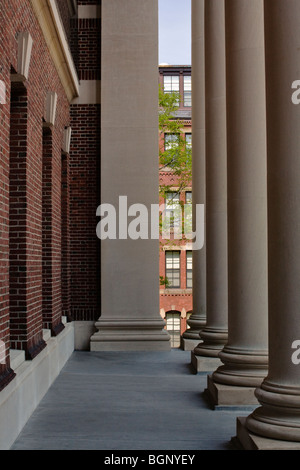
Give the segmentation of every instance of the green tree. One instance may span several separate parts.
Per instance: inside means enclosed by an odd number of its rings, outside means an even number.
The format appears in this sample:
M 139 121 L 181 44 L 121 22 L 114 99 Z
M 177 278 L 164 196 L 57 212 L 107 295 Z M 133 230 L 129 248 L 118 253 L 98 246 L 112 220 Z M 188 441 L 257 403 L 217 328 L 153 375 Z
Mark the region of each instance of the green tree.
M 176 117 L 176 113 L 180 97 L 179 93 L 175 92 L 169 93 L 165 93 L 161 87 L 159 89 L 159 133 L 161 137 L 169 136 L 169 140 L 165 143 L 164 147 L 160 149 L 159 156 L 160 170 L 167 169 L 171 170 L 177 178 L 178 193 L 179 193 L 191 184 L 192 173 L 192 151 L 190 147 L 186 145 L 185 139 L 182 133 L 182 122 Z M 160 188 L 160 193 L 164 198 L 166 193 L 170 191 L 170 187 L 166 185 L 162 185 Z
M 172 193 L 179 194 L 191 184 L 192 176 L 192 151 L 191 147 L 187 146 L 183 133 L 183 126 L 182 121 L 175 116 L 178 109 L 178 104 L 180 100 L 180 94 L 176 92 L 169 93 L 165 93 L 161 87 L 159 89 L 159 138 L 166 144 L 159 150 L 159 159 L 160 171 L 165 169 L 171 171 L 176 177 L 177 181 L 176 185 L 177 189 L 176 192 L 172 189 Z M 160 185 L 160 195 L 166 200 L 166 193 L 170 193 L 171 187 L 167 185 Z M 160 275 L 160 285 L 168 288 L 170 284 L 168 279 Z M 176 247 L 176 241 L 172 240 L 164 240 L 168 245 L 172 244 Z M 165 136 L 170 136 L 166 143 Z M 162 231 L 162 220 L 160 226 Z

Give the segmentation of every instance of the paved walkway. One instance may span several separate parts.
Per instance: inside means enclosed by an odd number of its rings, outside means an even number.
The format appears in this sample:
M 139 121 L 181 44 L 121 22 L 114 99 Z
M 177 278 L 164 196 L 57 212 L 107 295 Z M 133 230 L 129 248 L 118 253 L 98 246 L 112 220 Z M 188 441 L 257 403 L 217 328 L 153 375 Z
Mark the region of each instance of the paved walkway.
M 213 410 L 208 406 L 203 393 L 206 386 L 206 375 L 194 374 L 190 366 L 190 353 L 175 349 L 170 352 L 138 353 L 101 353 L 75 352 L 23 430 L 12 449 L 17 450 L 190 450 L 222 450 L 231 449 L 231 437 L 235 435 L 236 416 L 248 416 L 249 411 L 225 410 Z

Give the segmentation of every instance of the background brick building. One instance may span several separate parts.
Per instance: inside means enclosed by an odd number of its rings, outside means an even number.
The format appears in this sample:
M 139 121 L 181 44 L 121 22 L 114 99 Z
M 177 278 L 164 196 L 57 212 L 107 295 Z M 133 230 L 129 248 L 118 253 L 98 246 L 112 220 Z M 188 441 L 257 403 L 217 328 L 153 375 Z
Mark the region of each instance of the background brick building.
M 161 286 L 160 291 L 160 310 L 162 317 L 167 321 L 167 328 L 171 336 L 172 346 L 177 348 L 180 344 L 180 336 L 188 327 L 187 320 L 191 314 L 193 305 L 192 290 L 192 252 L 187 242 L 183 240 L 160 240 L 160 275 L 163 279 L 167 278 L 169 282 L 168 286 Z M 159 84 L 163 88 L 165 93 L 172 92 L 179 92 L 181 97 L 175 117 L 182 123 L 182 135 L 187 145 L 191 147 L 192 133 L 192 123 L 191 118 L 192 106 L 191 67 L 186 66 L 159 65 Z M 192 182 L 178 194 L 178 178 L 170 168 L 165 167 L 161 167 L 159 173 L 159 180 L 160 186 L 166 186 L 170 189 L 169 202 L 165 201 L 161 198 L 160 203 L 172 204 L 172 202 L 179 201 L 184 204 L 191 203 L 192 195 Z M 161 135 L 160 142 L 161 148 L 164 148 L 168 143 L 169 134 Z

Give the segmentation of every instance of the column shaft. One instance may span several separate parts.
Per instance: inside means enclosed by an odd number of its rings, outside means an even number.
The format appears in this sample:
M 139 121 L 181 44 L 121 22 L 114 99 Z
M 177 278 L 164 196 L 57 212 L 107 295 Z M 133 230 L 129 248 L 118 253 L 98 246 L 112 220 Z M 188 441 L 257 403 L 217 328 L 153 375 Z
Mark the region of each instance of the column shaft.
M 205 59 L 206 93 L 206 240 L 207 306 L 207 323 L 205 327 L 200 333 L 200 337 L 203 341 L 193 352 L 198 356 L 217 357 L 227 341 L 228 307 L 227 252 L 227 160 L 226 127 L 226 77 L 225 54 L 225 5 L 223 0 L 205 0 Z
M 298 0 L 290 0 L 282 5 L 281 0 L 265 0 L 266 61 L 268 171 L 269 285 L 269 374 L 255 394 L 262 405 L 247 421 L 247 426 L 250 431 L 269 438 L 300 442 L 300 389 L 299 380 L 300 374 L 299 355 L 293 343 L 300 340 L 300 266 L 299 262 L 300 250 L 300 161 L 299 157 L 300 139 L 300 109 L 292 101 L 292 83 L 299 78 L 300 42 L 300 5 Z
M 266 125 L 263 0 L 225 0 L 226 40 L 227 98 L 228 218 L 228 342 L 219 356 L 224 364 L 213 375 L 214 382 L 227 385 L 254 387 L 260 384 L 267 373 L 267 220 L 266 163 Z
M 192 119 L 193 127 L 193 161 L 192 165 L 193 193 L 193 224 L 195 224 L 195 208 L 197 204 L 205 204 L 205 71 L 204 20 L 204 6 L 205 0 L 192 0 L 192 75 L 193 97 Z M 199 336 L 201 329 L 206 325 L 206 248 L 205 245 L 202 249 L 193 251 L 193 313 L 188 321 L 190 328 L 183 335 L 184 344 L 186 349 L 192 350 L 199 342 Z
M 101 165 L 101 204 L 109 204 L 115 208 L 118 220 L 116 238 L 101 241 L 101 317 L 96 325 L 99 331 L 91 338 L 91 349 L 95 351 L 104 350 L 170 350 L 169 334 L 164 330 L 165 324 L 159 313 L 159 240 L 145 239 L 141 237 L 135 240 L 128 235 L 128 227 L 133 218 L 127 213 L 132 204 L 142 204 L 146 209 L 150 220 L 151 204 L 159 204 L 158 149 L 158 0 L 127 0 L 124 8 L 124 0 L 102 0 L 102 30 Z M 127 197 L 127 207 L 123 211 L 120 205 L 120 197 Z M 150 225 L 147 237 L 151 236 Z

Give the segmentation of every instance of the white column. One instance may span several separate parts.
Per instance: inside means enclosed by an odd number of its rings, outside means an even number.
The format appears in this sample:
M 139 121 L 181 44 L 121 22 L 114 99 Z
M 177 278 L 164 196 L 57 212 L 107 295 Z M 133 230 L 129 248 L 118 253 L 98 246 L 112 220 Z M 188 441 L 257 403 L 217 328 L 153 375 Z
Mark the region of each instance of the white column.
M 193 199 L 194 215 L 193 220 L 195 224 L 195 208 L 196 204 L 205 204 L 205 71 L 204 20 L 204 0 L 192 0 L 192 79 L 193 99 L 192 116 L 193 134 L 192 138 L 193 148 L 193 165 L 192 169 L 193 189 Z M 200 339 L 199 335 L 201 330 L 206 324 L 206 246 L 201 249 L 193 252 L 193 313 L 188 321 L 190 329 L 185 332 L 182 337 L 182 345 L 185 350 L 193 350 L 198 344 Z
M 192 363 L 197 371 L 213 370 L 220 365 L 219 353 L 226 344 L 228 336 L 228 292 L 227 269 L 227 153 L 226 122 L 226 75 L 225 52 L 225 9 L 224 0 L 205 0 L 205 71 L 206 93 L 206 252 L 207 294 L 207 324 L 200 334 L 202 340 L 192 353 Z
M 219 356 L 224 365 L 218 368 L 209 380 L 209 388 L 214 396 L 211 380 L 220 393 L 229 391 L 229 400 L 234 404 L 255 402 L 254 388 L 259 385 L 267 374 L 268 363 L 267 336 L 267 203 L 266 176 L 266 125 L 265 80 L 264 29 L 263 0 L 225 0 L 226 43 L 227 95 L 227 130 L 228 188 L 228 342 Z M 219 393 L 219 404 L 222 399 Z
M 101 203 L 113 205 L 119 212 L 119 196 L 126 196 L 128 208 L 134 204 L 143 204 L 151 215 L 151 204 L 159 204 L 158 150 L 158 0 L 126 0 L 125 5 L 123 0 L 102 0 L 102 27 L 101 138 Z M 98 331 L 91 339 L 91 351 L 112 350 L 170 350 L 169 334 L 164 329 L 165 324 L 159 313 L 159 240 L 143 239 L 123 239 L 117 229 L 117 240 L 108 239 L 101 242 L 101 316 L 96 325 Z M 127 221 L 118 224 L 125 237 L 127 233 Z M 128 216 L 128 224 L 134 219 Z M 121 215 L 126 219 L 126 211 Z M 149 226 L 148 235 L 152 235 Z
M 300 196 L 300 107 L 292 102 L 292 94 L 296 91 L 291 88 L 295 80 L 300 80 L 299 62 L 300 58 L 300 2 L 296 0 L 288 0 L 283 4 L 281 0 L 265 0 L 266 67 L 267 87 L 267 123 L 268 169 L 269 287 L 269 374 L 255 393 L 261 405 L 247 420 L 247 428 L 252 432 L 268 439 L 259 441 L 262 445 L 280 449 L 300 449 L 300 367 L 299 363 L 300 329 Z M 294 441 L 294 445 L 278 441 Z

